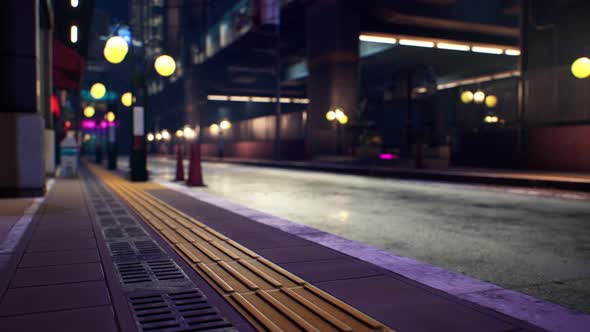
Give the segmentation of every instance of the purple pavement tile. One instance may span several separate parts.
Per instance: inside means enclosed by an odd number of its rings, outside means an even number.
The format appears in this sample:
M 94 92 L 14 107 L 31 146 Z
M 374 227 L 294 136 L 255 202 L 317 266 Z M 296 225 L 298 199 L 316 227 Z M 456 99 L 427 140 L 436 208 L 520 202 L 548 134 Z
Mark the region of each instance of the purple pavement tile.
M 0 303 L 0 316 L 6 316 L 49 311 L 53 311 L 75 309 L 86 307 L 105 305 L 110 304 L 109 293 L 104 281 L 87 282 L 47 286 L 16 288 L 7 290 L 4 297 Z
M 26 267 L 34 267 L 68 264 L 88 263 L 93 262 L 100 262 L 100 257 L 97 249 L 83 249 L 81 250 L 55 251 L 47 252 L 25 253 L 20 263 L 19 268 Z
M 99 307 L 87 308 L 72 310 L 32 314 L 9 317 L 0 317 L 0 327 L 2 327 L 2 331 L 36 332 L 41 331 L 78 332 L 82 331 L 87 332 L 112 332 L 119 331 L 116 324 L 114 312 L 110 306 L 101 306 Z
M 302 246 L 266 249 L 258 249 L 257 253 L 262 256 L 277 264 L 286 263 L 310 261 L 315 261 L 332 259 L 343 258 L 348 258 L 349 256 L 319 245 L 309 243 L 309 244 Z
M 519 327 L 490 314 L 486 314 L 485 310 L 465 305 L 388 276 L 379 276 L 367 278 L 320 282 L 315 285 L 398 331 L 416 332 L 429 331 L 469 331 L 488 332 L 515 331 Z
M 7 254 L 0 254 L 0 273 L 5 269 L 7 268 L 9 263 L 11 259 L 11 255 Z
M 242 245 L 250 249 L 255 251 L 259 249 L 277 248 L 293 246 L 300 246 L 309 245 L 308 241 L 271 228 L 267 230 L 256 233 L 244 233 L 233 236 L 228 235 L 221 230 L 219 231 Z
M 98 281 L 104 279 L 103 271 L 100 263 L 88 263 L 84 264 L 60 265 L 46 267 L 24 268 L 18 269 L 11 283 L 11 288 L 36 286 L 71 283 L 89 281 Z
M 27 253 L 34 252 L 59 251 L 64 250 L 92 249 L 96 247 L 96 243 L 95 239 L 91 238 L 80 239 L 62 238 L 56 238 L 51 240 L 46 241 L 38 242 L 31 241 L 28 246 L 26 251 Z
M 336 259 L 317 261 L 312 261 L 278 264 L 283 268 L 295 274 L 306 281 L 313 283 L 324 281 L 358 278 L 363 278 L 381 275 L 381 270 L 373 269 L 371 265 L 362 262 L 347 258 L 342 259 Z

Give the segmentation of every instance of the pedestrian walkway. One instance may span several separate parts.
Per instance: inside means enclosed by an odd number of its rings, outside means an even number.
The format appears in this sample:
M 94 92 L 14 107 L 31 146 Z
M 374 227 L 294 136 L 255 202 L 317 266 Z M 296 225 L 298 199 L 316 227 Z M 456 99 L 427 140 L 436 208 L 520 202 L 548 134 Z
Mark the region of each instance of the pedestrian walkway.
M 220 331 L 252 331 L 251 326 L 234 310 L 203 280 L 186 266 L 181 267 L 174 261 L 180 261 L 176 255 L 172 257 L 144 228 L 136 216 L 124 206 L 116 196 L 91 177 L 84 181 L 59 179 L 48 194 L 43 204 L 18 244 L 10 254 L 6 268 L 0 272 L 0 330 L 5 331 L 159 331 L 196 331 L 213 330 Z
M 373 176 L 423 180 L 442 181 L 468 183 L 530 187 L 582 191 L 590 191 L 590 174 L 584 173 L 576 173 L 529 171 L 471 168 L 457 168 L 421 169 L 405 167 L 365 164 L 358 162 L 316 161 L 279 161 L 256 159 L 226 158 L 222 160 L 215 158 L 205 158 L 206 161 L 232 163 L 255 166 L 264 166 L 329 172 Z
M 376 266 L 230 212 L 154 184 L 134 184 L 96 167 L 91 167 L 93 171 L 130 205 L 199 275 L 205 279 L 256 328 L 272 330 L 382 330 L 391 329 L 403 331 L 541 331 L 537 327 L 438 291 Z

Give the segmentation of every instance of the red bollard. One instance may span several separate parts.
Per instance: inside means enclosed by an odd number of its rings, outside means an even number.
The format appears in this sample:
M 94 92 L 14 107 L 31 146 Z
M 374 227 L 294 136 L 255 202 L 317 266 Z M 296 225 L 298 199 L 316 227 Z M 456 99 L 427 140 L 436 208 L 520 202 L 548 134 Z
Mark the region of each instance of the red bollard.
M 187 186 L 204 186 L 202 174 L 201 163 L 200 141 L 195 141 L 191 143 L 191 147 L 189 163 L 189 173 L 188 178 L 186 182 Z
M 182 147 L 179 143 L 176 148 L 177 153 L 176 172 L 175 181 L 184 181 L 185 177 L 184 175 L 183 156 L 183 151 Z

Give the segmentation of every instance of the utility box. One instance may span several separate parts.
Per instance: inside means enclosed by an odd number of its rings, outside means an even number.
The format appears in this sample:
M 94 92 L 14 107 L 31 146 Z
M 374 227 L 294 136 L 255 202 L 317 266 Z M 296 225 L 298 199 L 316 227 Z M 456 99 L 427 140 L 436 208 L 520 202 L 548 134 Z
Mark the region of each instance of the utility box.
M 65 178 L 73 178 L 77 177 L 78 167 L 78 159 L 79 153 L 76 139 L 69 132 L 67 136 L 61 143 L 60 148 L 61 166 L 60 177 Z

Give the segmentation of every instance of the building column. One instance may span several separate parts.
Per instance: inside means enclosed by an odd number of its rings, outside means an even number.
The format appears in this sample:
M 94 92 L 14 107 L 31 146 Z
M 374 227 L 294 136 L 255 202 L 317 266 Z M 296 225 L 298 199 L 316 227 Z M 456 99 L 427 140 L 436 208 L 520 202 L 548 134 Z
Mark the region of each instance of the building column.
M 0 70 L 3 74 L 3 106 L 0 110 L 0 145 L 2 149 L 2 161 L 0 165 L 0 197 L 36 196 L 43 195 L 45 190 L 44 139 L 44 120 L 39 108 L 41 103 L 48 105 L 49 101 L 41 100 L 47 96 L 48 82 L 46 77 L 39 74 L 46 64 L 44 60 L 48 55 L 49 50 L 41 47 L 41 28 L 49 29 L 49 6 L 40 4 L 40 0 L 8 1 L 0 12 L 1 31 L 4 40 L 0 45 L 1 55 Z
M 359 50 L 360 14 L 358 9 L 359 1 L 351 0 L 320 0 L 311 3 L 307 9 L 307 64 L 309 69 L 308 86 L 308 95 L 310 102 L 307 114 L 306 157 L 311 158 L 321 155 L 334 155 L 338 153 L 338 130 L 335 122 L 328 121 L 325 116 L 327 112 L 336 108 L 341 108 L 351 120 L 359 107 Z M 350 150 L 351 138 L 347 130 L 343 126 L 340 136 L 342 150 L 345 154 Z
M 573 77 L 570 65 L 579 57 L 590 57 L 590 40 L 586 31 L 590 30 L 590 2 L 583 0 L 574 0 L 569 2 L 549 1 L 524 1 L 522 10 L 521 49 L 521 61 L 520 65 L 522 72 L 520 91 L 521 102 L 520 115 L 524 128 L 522 140 L 526 159 L 526 166 L 539 169 L 562 171 L 590 172 L 590 158 L 588 140 L 590 136 L 590 78 L 580 79 Z

